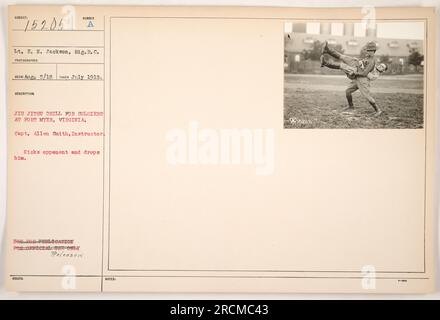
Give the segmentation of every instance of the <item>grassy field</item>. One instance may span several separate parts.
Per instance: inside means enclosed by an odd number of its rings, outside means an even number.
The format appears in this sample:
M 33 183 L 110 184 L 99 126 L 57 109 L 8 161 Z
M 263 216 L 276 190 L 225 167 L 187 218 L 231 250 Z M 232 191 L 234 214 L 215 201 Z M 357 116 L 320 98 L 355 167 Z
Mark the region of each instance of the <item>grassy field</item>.
M 286 74 L 284 78 L 284 128 L 423 128 L 423 77 L 419 75 L 397 76 L 384 76 L 375 81 L 371 82 L 371 91 L 379 106 L 384 112 L 378 116 L 374 116 L 374 110 L 358 91 L 353 94 L 353 100 L 355 108 L 355 112 L 345 113 L 341 111 L 347 106 L 345 95 L 345 90 L 350 81 L 346 76 Z

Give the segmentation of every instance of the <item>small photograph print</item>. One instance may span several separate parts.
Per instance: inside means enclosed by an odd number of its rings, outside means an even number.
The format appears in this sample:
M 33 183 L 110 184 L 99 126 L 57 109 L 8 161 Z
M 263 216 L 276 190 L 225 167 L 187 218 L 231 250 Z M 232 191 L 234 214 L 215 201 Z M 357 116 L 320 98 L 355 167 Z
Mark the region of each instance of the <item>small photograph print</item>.
M 284 129 L 307 128 L 372 128 L 409 129 L 424 128 L 424 70 L 425 26 L 423 21 L 378 21 L 372 22 L 340 22 L 294 21 L 286 22 L 284 26 Z

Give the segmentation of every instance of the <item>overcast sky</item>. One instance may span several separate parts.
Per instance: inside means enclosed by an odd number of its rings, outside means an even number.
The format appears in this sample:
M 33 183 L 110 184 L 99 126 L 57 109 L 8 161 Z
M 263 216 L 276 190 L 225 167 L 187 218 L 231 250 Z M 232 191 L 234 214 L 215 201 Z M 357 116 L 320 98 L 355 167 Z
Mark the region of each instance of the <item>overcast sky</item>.
M 377 22 L 376 25 L 378 38 L 405 39 L 424 40 L 424 22 Z M 331 34 L 333 35 L 342 36 L 344 32 L 344 23 L 340 22 L 333 22 L 331 25 Z M 360 23 L 354 23 L 354 37 L 360 37 L 365 35 L 366 23 L 358 22 Z M 307 33 L 312 34 L 320 34 L 320 22 L 307 22 Z M 285 32 L 289 33 L 292 29 L 292 22 L 285 23 Z
M 381 38 L 389 38 L 410 39 L 415 39 L 424 40 L 424 22 L 384 22 L 382 23 L 377 23 L 377 36 Z

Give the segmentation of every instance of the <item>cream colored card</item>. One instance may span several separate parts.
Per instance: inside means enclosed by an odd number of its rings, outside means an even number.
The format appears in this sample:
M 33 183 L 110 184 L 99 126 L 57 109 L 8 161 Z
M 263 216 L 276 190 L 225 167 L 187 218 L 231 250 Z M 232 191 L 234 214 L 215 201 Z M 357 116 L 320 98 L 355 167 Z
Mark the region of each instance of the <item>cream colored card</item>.
M 10 290 L 25 291 L 268 292 L 323 292 L 426 293 L 435 290 L 434 240 L 434 159 L 436 104 L 436 16 L 433 8 L 350 8 L 338 9 L 210 7 L 10 6 L 9 11 L 8 166 L 7 283 Z M 372 63 L 378 78 L 372 80 L 362 74 Z M 376 47 L 371 60 L 360 53 L 367 45 Z M 348 98 L 352 93 L 354 109 L 343 110 Z M 355 69 L 354 74 L 346 75 L 346 64 Z M 381 63 L 387 65 L 384 72 L 377 71 Z M 326 40 L 331 50 L 323 49 Z

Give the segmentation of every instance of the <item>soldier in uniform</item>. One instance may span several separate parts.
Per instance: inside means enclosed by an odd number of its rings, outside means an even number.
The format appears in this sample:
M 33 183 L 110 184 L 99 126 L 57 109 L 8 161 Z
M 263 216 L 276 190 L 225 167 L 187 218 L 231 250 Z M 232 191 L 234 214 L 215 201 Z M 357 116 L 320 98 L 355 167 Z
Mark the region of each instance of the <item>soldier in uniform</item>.
M 354 79 L 354 73 L 359 70 L 357 68 L 363 69 L 363 63 L 360 59 L 346 55 L 341 54 L 339 61 L 333 61 L 329 59 L 325 55 L 321 55 L 320 60 L 321 58 L 321 67 L 326 67 L 332 69 L 337 69 L 342 71 L 346 74 L 349 79 Z M 378 79 L 381 74 L 389 68 L 384 62 L 379 64 L 378 63 L 372 72 L 368 73 L 367 78 L 371 81 Z
M 348 105 L 343 111 L 353 111 L 354 107 L 352 97 L 352 93 L 359 90 L 361 93 L 368 101 L 375 111 L 375 116 L 379 115 L 383 112 L 378 106 L 370 91 L 370 80 L 375 80 L 378 76 L 377 72 L 382 72 L 386 70 L 386 65 L 382 64 L 377 67 L 375 62 L 374 55 L 377 49 L 375 42 L 369 42 L 362 50 L 360 59 L 355 58 L 344 55 L 329 47 L 327 41 L 323 45 L 322 53 L 326 53 L 342 62 L 338 64 L 332 63 L 326 60 L 323 55 L 321 57 L 321 65 L 336 69 L 342 69 L 352 81 L 346 90 L 346 96 Z

